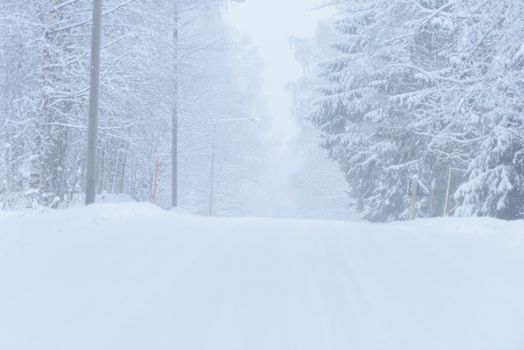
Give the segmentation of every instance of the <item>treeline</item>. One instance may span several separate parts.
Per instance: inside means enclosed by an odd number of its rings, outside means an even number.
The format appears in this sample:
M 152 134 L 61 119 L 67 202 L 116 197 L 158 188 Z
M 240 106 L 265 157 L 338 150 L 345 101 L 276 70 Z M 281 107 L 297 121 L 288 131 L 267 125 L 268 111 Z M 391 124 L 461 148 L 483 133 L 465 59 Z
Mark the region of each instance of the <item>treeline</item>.
M 345 0 L 333 4 L 337 16 L 331 21 L 334 32 L 322 25 L 315 41 L 302 45 L 301 55 L 306 62 L 312 55 L 320 59 L 320 64 L 304 79 L 316 101 L 309 116 L 324 135 L 324 145 L 342 169 L 350 186 L 350 196 L 368 220 L 375 221 L 389 221 L 409 218 L 413 193 L 413 183 L 417 183 L 416 206 L 417 215 L 423 217 L 450 215 L 466 216 L 475 215 L 512 219 L 524 218 L 524 2 L 517 0 L 371 0 L 367 1 Z M 319 51 L 327 39 L 331 42 L 330 48 Z
M 208 174 L 213 120 L 219 117 L 250 114 L 246 110 L 258 88 L 258 79 L 245 73 L 255 56 L 248 44 L 237 38 L 221 20 L 221 0 L 189 0 L 104 0 L 102 64 L 97 179 L 97 193 L 124 194 L 141 201 L 149 201 L 154 184 L 155 161 L 160 162 L 158 203 L 170 207 L 171 120 L 174 107 L 179 111 L 179 132 L 181 202 L 190 209 L 197 211 L 207 207 Z M 1 0 L 0 8 L 0 209 L 41 205 L 55 207 L 64 207 L 81 200 L 85 184 L 87 116 L 92 2 L 81 0 Z M 230 108 L 217 107 L 234 98 Z M 173 34 L 175 28 L 179 34 L 175 42 Z

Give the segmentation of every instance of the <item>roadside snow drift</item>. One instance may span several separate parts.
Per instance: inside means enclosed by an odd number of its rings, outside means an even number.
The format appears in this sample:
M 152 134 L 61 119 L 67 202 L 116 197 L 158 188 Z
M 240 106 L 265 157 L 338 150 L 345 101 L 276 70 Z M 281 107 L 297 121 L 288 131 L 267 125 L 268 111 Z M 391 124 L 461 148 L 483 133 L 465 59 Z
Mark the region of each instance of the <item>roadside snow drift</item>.
M 256 219 L 212 219 L 167 212 L 149 205 L 131 204 L 105 205 L 41 214 L 0 214 L 0 350 L 159 350 L 164 349 L 263 350 L 380 350 L 515 350 L 524 349 L 524 222 L 504 222 L 488 219 L 443 219 L 381 225 L 350 223 Z

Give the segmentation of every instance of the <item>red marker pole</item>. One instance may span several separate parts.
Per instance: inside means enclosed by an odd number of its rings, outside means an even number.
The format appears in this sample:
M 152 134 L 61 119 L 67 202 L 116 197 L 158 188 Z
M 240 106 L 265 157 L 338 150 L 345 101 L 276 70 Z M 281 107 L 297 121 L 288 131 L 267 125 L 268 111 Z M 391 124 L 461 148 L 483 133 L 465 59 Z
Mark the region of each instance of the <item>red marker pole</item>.
M 159 169 L 159 163 L 158 159 L 156 159 L 155 164 L 154 178 L 153 189 L 151 196 L 151 202 L 156 205 L 157 199 L 158 179 Z

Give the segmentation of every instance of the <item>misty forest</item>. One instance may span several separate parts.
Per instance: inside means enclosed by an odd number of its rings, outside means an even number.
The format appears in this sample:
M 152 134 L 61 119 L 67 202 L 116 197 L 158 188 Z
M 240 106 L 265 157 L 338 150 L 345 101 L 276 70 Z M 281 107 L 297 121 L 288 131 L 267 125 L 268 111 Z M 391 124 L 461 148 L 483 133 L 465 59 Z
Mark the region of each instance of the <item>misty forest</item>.
M 524 348 L 524 46 L 524 1 L 518 0 L 0 0 L 0 348 L 8 350 L 108 349 L 115 350 L 305 350 L 370 349 L 498 350 Z

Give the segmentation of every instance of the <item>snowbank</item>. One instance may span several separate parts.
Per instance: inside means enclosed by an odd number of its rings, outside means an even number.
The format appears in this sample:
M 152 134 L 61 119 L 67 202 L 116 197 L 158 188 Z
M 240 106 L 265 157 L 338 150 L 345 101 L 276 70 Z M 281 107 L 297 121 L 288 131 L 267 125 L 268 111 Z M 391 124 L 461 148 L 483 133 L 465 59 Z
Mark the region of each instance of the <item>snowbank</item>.
M 204 349 L 208 350 L 297 349 L 466 350 L 524 349 L 524 222 L 505 222 L 488 219 L 447 219 L 376 225 L 360 223 L 258 219 L 212 219 L 164 211 L 148 204 L 104 204 L 90 207 L 34 214 L 18 213 L 0 216 L 0 349 L 13 350 L 119 350 Z

